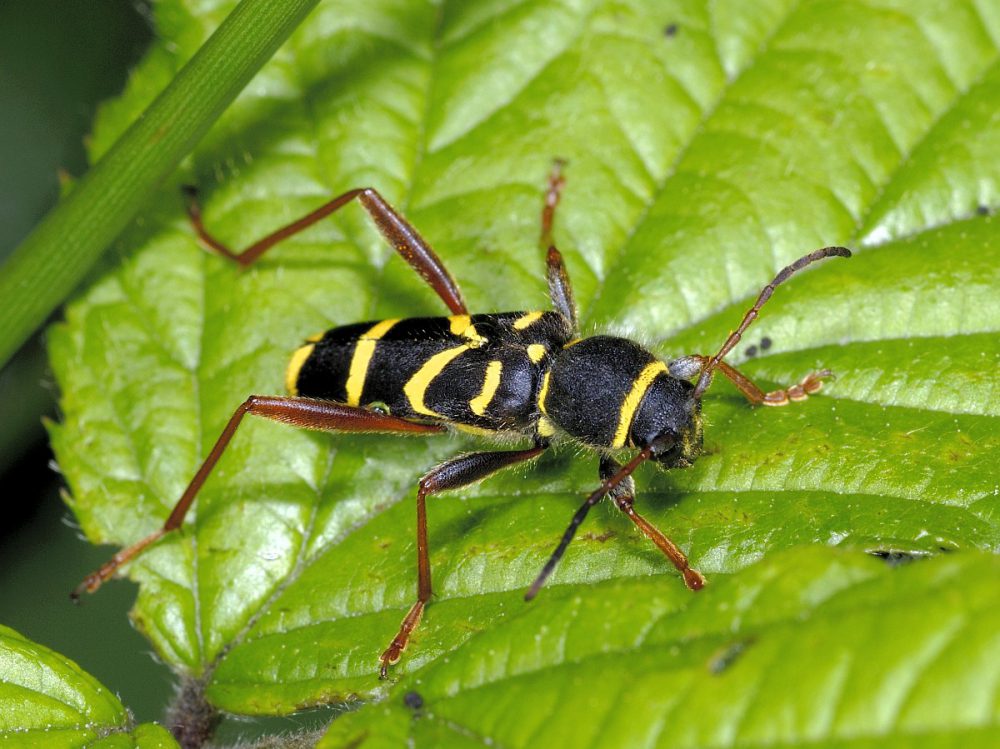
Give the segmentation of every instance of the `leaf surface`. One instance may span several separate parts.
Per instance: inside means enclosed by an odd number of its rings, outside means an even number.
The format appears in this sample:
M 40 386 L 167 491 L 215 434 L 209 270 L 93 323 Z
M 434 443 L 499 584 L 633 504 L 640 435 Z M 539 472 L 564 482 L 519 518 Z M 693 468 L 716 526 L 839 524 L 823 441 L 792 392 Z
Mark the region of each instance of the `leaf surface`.
M 376 709 L 362 710 L 334 723 L 321 746 L 376 745 L 409 740 L 415 746 L 637 745 L 663 747 L 866 746 L 930 746 L 987 745 L 995 736 L 996 690 L 981 690 L 982 679 L 995 680 L 999 644 L 993 613 L 1000 602 L 996 584 L 997 558 L 983 554 L 915 563 L 897 571 L 840 550 L 813 547 L 781 552 L 731 577 L 719 577 L 705 595 L 667 598 L 655 579 L 632 579 L 594 586 L 587 594 L 563 588 L 551 597 L 557 618 L 539 610 L 516 615 L 506 625 L 518 638 L 483 632 L 473 658 L 439 660 Z
M 684 735 L 605 712 L 633 678 L 649 684 L 650 716 L 675 699 L 709 716 L 732 704 L 693 676 L 726 637 L 704 635 L 703 607 L 736 605 L 757 576 L 792 564 L 788 592 L 801 596 L 872 576 L 908 618 L 935 588 L 933 570 L 960 569 L 989 598 L 999 586 L 991 555 L 1000 550 L 1000 433 L 997 410 L 1000 315 L 1000 233 L 991 212 L 1000 207 L 1000 54 L 1000 8 L 989 2 L 874 2 L 478 2 L 441 4 L 324 2 L 218 124 L 196 155 L 50 335 L 65 419 L 51 433 L 81 526 L 93 540 L 125 545 L 158 527 L 237 405 L 250 393 L 281 393 L 286 357 L 309 334 L 358 320 L 444 313 L 441 304 L 353 207 L 286 242 L 245 273 L 197 248 L 176 188 L 183 179 L 200 185 L 211 230 L 238 248 L 353 186 L 373 185 L 410 218 L 446 262 L 475 312 L 547 306 L 538 233 L 543 183 L 554 156 L 569 161 L 555 236 L 567 259 L 586 333 L 611 330 L 637 338 L 665 357 L 714 351 L 776 270 L 815 247 L 842 243 L 857 249 L 854 259 L 829 261 L 782 286 L 729 360 L 769 389 L 827 365 L 838 374 L 821 395 L 783 409 L 752 409 L 721 380 L 704 398 L 707 454 L 687 471 L 640 470 L 638 507 L 686 550 L 711 583 L 694 599 L 658 553 L 611 506 L 594 509 L 542 596 L 529 605 L 520 600 L 584 495 L 596 485 L 596 460 L 566 444 L 527 468 L 430 500 L 430 546 L 436 596 L 390 685 L 376 680 L 377 661 L 415 595 L 413 488 L 423 470 L 476 443 L 468 438 L 392 439 L 305 434 L 275 423 L 246 422 L 201 494 L 185 529 L 144 554 L 128 571 L 142 586 L 133 616 L 167 664 L 208 678 L 208 698 L 233 713 L 279 713 L 336 700 L 389 697 L 344 719 L 344 725 L 412 726 L 399 701 L 410 687 L 440 698 L 433 720 L 412 724 L 429 743 L 454 720 L 474 743 L 527 706 L 567 705 L 583 689 L 612 733 L 599 736 L 566 716 L 503 738 L 501 744 L 535 743 L 548 731 L 581 730 L 580 741 L 646 743 L 645 735 L 721 746 L 804 739 L 851 747 L 911 730 L 890 690 L 871 689 L 852 733 L 852 710 L 782 686 L 781 651 L 836 699 L 812 647 L 838 630 L 822 617 L 806 628 L 790 612 L 766 647 L 752 648 L 744 694 L 765 717 L 741 725 L 687 719 Z M 106 108 L 94 141 L 100 151 L 141 107 L 147 83 L 165 79 L 217 22 L 223 10 L 166 0 L 156 6 L 165 41 L 149 55 L 124 98 Z M 888 640 L 916 690 L 933 690 L 922 659 L 957 626 L 943 613 L 921 629 L 884 627 L 879 608 L 846 603 L 859 630 L 837 651 L 854 663 Z M 994 696 L 966 718 L 928 698 L 913 719 L 930 742 L 967 730 L 970 744 L 996 740 L 996 658 L 993 667 L 933 676 Z M 911 590 L 862 555 L 866 551 L 940 554 L 956 555 L 915 569 Z M 970 617 L 980 601 L 971 591 L 958 615 Z M 653 623 L 676 633 L 653 641 Z
M 0 625 L 0 741 L 6 747 L 36 747 L 40 749 L 71 747 L 98 747 L 110 749 L 165 749 L 178 746 L 166 730 L 155 724 L 134 725 L 128 712 L 114 695 L 72 661 L 28 639 L 11 629 Z

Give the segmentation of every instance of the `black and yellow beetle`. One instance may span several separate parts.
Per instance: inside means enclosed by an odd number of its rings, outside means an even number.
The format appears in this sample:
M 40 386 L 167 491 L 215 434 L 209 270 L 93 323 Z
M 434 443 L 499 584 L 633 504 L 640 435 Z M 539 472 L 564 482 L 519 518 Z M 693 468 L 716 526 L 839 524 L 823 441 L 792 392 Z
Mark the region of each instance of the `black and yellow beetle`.
M 309 429 L 340 432 L 441 433 L 451 428 L 493 435 L 507 434 L 532 440 L 529 448 L 466 453 L 433 468 L 419 480 L 417 495 L 417 598 L 392 641 L 379 658 L 381 676 L 398 661 L 432 594 L 424 498 L 430 494 L 469 485 L 507 467 L 538 457 L 558 435 L 591 448 L 599 454 L 601 483 L 576 512 L 560 542 L 525 597 L 531 600 L 548 578 L 590 508 L 607 495 L 667 556 L 693 591 L 705 583 L 678 547 L 634 510 L 633 470 L 649 458 L 666 469 L 690 466 L 702 451 L 701 399 L 717 368 L 753 403 L 776 406 L 803 399 L 820 388 L 827 369 L 807 376 L 798 385 L 766 393 L 723 361 L 778 285 L 807 264 L 829 256 L 851 256 L 845 247 L 826 247 L 804 256 L 775 276 L 714 356 L 690 355 L 666 363 L 630 339 L 608 336 L 578 337 L 576 309 L 563 258 L 552 242 L 552 224 L 564 181 L 558 161 L 550 176 L 542 216 L 541 245 L 547 252 L 547 281 L 554 310 L 469 315 L 455 281 L 422 237 L 372 189 L 351 190 L 236 254 L 205 231 L 193 190 L 189 190 L 189 215 L 199 238 L 216 252 L 248 266 L 271 247 L 357 199 L 392 246 L 428 282 L 451 311 L 451 316 L 371 321 L 335 328 L 309 340 L 292 355 L 285 377 L 289 396 L 251 396 L 237 409 L 161 529 L 119 552 L 73 592 L 92 591 L 150 544 L 180 526 L 195 497 L 247 413 Z M 614 456 L 629 447 L 639 452 L 621 465 Z

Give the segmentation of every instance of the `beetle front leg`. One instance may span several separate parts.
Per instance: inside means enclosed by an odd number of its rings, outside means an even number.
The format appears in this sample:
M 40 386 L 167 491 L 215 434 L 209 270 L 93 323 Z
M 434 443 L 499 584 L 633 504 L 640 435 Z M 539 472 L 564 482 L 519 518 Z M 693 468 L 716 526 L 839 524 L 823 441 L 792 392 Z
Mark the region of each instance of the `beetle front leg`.
M 687 557 L 669 538 L 635 511 L 634 506 L 635 490 L 633 478 L 630 476 L 612 489 L 608 494 L 618 508 L 662 551 L 681 574 L 687 587 L 692 590 L 699 590 L 705 585 L 705 579 L 700 572 L 690 567 Z M 621 465 L 609 456 L 602 456 L 600 464 L 600 479 L 606 481 L 621 470 Z
M 804 400 L 822 388 L 823 379 L 833 376 L 832 370 L 824 369 L 807 375 L 795 385 L 769 392 L 765 392 L 743 374 L 725 362 L 719 361 L 717 367 L 744 395 L 752 404 L 770 406 L 784 406 L 791 402 Z M 671 361 L 667 366 L 671 375 L 683 379 L 689 379 L 700 373 L 712 357 L 701 355 L 691 355 Z

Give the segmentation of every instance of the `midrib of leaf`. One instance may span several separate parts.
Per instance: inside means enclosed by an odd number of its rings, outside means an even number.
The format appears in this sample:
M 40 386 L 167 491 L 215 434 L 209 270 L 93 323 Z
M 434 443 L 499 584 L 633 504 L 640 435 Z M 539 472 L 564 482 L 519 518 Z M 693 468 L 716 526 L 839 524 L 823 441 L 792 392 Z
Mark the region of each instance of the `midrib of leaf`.
M 249 612 L 244 623 L 226 643 L 216 650 L 212 659 L 204 665 L 204 673 L 208 677 L 213 673 L 220 659 L 243 640 L 261 618 L 265 616 L 284 591 L 295 582 L 310 561 L 307 554 L 311 544 L 321 501 L 329 488 L 330 470 L 336 457 L 336 447 L 328 447 L 328 469 L 322 482 L 314 490 L 315 501 L 300 540 L 294 565 L 290 573 L 274 587 L 267 599 L 256 609 Z M 402 180 L 407 189 L 397 201 L 404 215 L 412 197 L 412 189 L 427 144 L 424 123 L 433 91 L 434 77 L 433 73 L 441 40 L 442 16 L 439 10 L 436 14 L 435 23 L 430 42 L 430 57 L 424 61 L 427 68 L 427 88 L 423 94 L 423 117 L 417 123 L 418 135 L 409 178 Z M 314 170 L 325 184 L 330 195 L 334 195 L 339 183 L 326 172 L 317 150 L 313 150 Z M 316 115 L 307 97 L 302 97 L 302 108 L 306 115 L 317 144 L 322 142 Z M 201 634 L 204 626 L 200 618 L 200 599 L 197 586 L 197 557 L 195 556 L 195 583 L 193 594 L 196 603 L 197 629 Z M 354 233 L 345 230 L 345 235 L 362 255 L 368 249 Z M 386 263 L 375 264 L 373 287 L 378 290 Z M 374 317 L 379 295 L 377 291 L 371 295 L 370 315 Z M 389 506 L 396 504 L 409 495 L 408 488 L 389 502 Z M 196 551 L 197 533 L 190 533 L 192 546 Z M 396 44 L 402 43 L 394 37 L 381 37 Z M 414 57 L 420 57 L 418 48 L 409 48 Z M 373 29 L 358 29 L 359 33 L 374 34 Z M 300 89 L 305 90 L 304 80 L 298 79 Z M 203 401 L 198 418 L 203 418 L 204 405 Z M 206 454 L 202 444 L 199 454 Z M 374 511 L 369 514 L 369 518 L 378 513 Z
M 734 83 L 756 64 L 760 57 L 766 54 L 773 40 L 801 5 L 801 0 L 793 0 L 774 21 L 772 29 L 765 35 L 756 52 L 741 68 L 736 71 L 716 94 L 713 101 L 702 110 L 701 118 L 661 179 L 656 182 L 651 196 L 635 219 L 631 229 L 626 234 L 620 246 L 605 266 L 610 277 L 622 262 L 627 249 L 642 226 L 648 222 L 652 207 L 660 201 L 696 139 L 701 134 Z M 595 294 L 588 304 L 580 303 L 580 320 L 585 321 L 593 318 L 593 308 L 599 301 L 607 279 L 607 275 L 598 284 Z M 707 7 L 709 35 L 716 41 L 716 55 L 719 66 L 725 68 L 723 56 L 718 47 L 718 38 L 713 32 L 712 22 L 714 2 L 709 2 Z M 677 298 L 686 305 L 685 314 L 690 320 L 695 312 L 687 303 L 686 296 L 677 293 Z M 598 269 L 593 269 L 599 277 Z M 730 282 L 731 293 L 733 288 Z
M 195 427 L 194 432 L 197 436 L 197 456 L 206 455 L 206 443 L 205 394 L 201 386 L 203 354 L 205 350 L 205 314 L 207 310 L 207 284 L 202 284 L 201 307 L 202 323 L 199 327 L 198 350 L 195 369 L 192 373 L 192 379 L 194 391 L 194 402 L 199 405 L 194 411 Z M 205 652 L 205 625 L 202 615 L 202 604 L 200 592 L 200 579 L 198 559 L 198 533 L 188 533 L 191 552 L 192 567 L 190 597 L 192 602 L 194 621 L 194 629 L 197 639 L 197 649 L 196 658 L 201 661 Z M 190 523 L 196 530 L 198 526 L 198 514 L 196 509 Z M 204 257 L 201 263 L 204 278 L 206 265 Z

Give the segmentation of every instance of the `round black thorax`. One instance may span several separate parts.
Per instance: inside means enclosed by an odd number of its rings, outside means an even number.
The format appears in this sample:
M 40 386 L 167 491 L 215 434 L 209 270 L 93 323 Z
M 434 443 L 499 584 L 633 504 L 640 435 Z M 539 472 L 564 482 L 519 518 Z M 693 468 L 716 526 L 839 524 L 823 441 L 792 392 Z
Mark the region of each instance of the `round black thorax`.
M 553 362 L 541 406 L 546 416 L 573 438 L 595 447 L 614 448 L 646 445 L 666 428 L 680 432 L 690 420 L 690 384 L 670 376 L 664 363 L 635 342 L 613 336 L 595 336 L 572 344 L 560 351 Z

